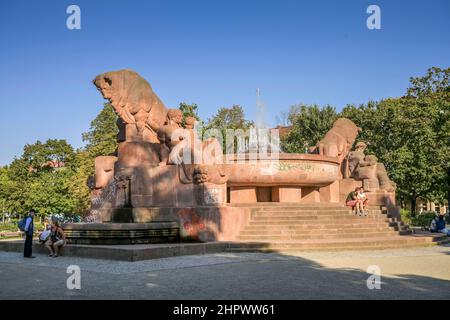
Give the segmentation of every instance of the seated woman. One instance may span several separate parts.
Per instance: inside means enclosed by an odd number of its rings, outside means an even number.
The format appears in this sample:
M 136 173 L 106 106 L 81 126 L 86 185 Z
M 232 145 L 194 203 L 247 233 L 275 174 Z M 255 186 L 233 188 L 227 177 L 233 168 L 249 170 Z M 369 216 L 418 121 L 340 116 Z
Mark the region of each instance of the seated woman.
M 363 188 L 361 186 L 357 192 L 357 198 L 361 203 L 362 208 L 362 212 L 366 217 L 368 214 L 367 207 L 368 203 L 368 199 L 365 193 Z
M 346 206 L 349 206 L 353 208 L 351 209 L 355 208 L 355 214 L 360 215 L 362 214 L 363 210 L 363 206 L 362 201 L 358 199 L 358 192 L 360 188 L 361 187 L 356 187 L 355 190 L 349 193 L 346 200 Z
M 54 221 L 52 225 L 51 230 L 50 237 L 45 244 L 45 245 L 49 251 L 49 256 L 52 257 L 58 257 L 58 254 L 61 247 L 65 245 L 66 241 L 66 238 L 63 230 L 60 225 L 59 221 Z

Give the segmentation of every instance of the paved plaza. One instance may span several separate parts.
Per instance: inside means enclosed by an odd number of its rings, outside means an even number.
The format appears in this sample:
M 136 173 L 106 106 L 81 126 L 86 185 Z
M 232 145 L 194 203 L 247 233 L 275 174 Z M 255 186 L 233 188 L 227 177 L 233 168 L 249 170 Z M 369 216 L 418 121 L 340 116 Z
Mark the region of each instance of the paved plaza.
M 253 253 L 228 253 L 186 256 L 134 262 L 125 262 L 69 257 L 50 258 L 41 254 L 36 255 L 36 259 L 23 259 L 19 253 L 11 252 L 0 252 L 0 299 L 182 299 L 450 299 L 450 245 L 423 248 L 371 251 L 299 253 L 290 255 Z M 81 271 L 81 289 L 68 290 L 66 283 L 69 275 L 66 268 L 71 265 L 78 265 Z M 376 265 L 381 273 L 381 289 L 367 289 L 367 280 L 370 275 L 366 272 L 368 267 Z

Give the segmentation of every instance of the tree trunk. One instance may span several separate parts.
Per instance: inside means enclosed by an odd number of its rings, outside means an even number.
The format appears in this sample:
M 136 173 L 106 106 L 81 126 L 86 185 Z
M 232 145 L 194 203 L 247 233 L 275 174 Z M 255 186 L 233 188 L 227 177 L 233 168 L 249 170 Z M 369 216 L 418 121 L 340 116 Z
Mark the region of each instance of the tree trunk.
M 417 196 L 415 192 L 413 192 L 413 195 L 411 197 L 411 217 L 416 217 L 416 204 L 418 196 Z
M 448 167 L 447 170 L 447 211 L 449 211 L 450 213 L 450 167 Z

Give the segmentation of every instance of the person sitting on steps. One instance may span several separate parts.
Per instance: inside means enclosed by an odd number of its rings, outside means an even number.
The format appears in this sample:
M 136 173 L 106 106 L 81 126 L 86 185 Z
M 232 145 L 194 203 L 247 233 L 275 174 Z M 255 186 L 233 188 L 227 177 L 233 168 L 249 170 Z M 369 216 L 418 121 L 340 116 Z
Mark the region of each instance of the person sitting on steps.
M 54 221 L 51 228 L 50 238 L 46 241 L 45 245 L 46 247 L 49 251 L 49 256 L 52 257 L 58 257 L 58 255 L 60 248 L 64 246 L 66 242 L 66 238 L 63 230 L 60 225 L 59 221 Z
M 355 209 L 355 214 L 359 215 L 360 216 L 362 214 L 363 210 L 363 205 L 362 201 L 358 199 L 358 192 L 360 188 L 361 187 L 356 187 L 355 190 L 349 193 L 346 199 L 346 206 L 352 207 L 352 209 Z
M 368 216 L 368 212 L 367 207 L 368 203 L 368 199 L 365 193 L 363 188 L 361 186 L 357 192 L 357 199 L 361 201 L 362 207 L 362 213 L 364 216 Z

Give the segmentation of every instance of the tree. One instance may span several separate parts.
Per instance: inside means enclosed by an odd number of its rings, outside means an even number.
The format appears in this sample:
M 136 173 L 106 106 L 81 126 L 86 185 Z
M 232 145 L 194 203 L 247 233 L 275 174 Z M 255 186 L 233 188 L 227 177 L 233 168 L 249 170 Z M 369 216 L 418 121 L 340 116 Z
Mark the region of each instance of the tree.
M 4 214 L 5 212 L 10 210 L 8 201 L 9 199 L 9 195 L 11 191 L 11 186 L 12 182 L 9 175 L 9 168 L 6 166 L 2 167 L 0 167 L 0 209 L 3 216 L 3 222 L 4 220 Z
M 184 127 L 185 123 L 185 119 L 190 116 L 196 118 L 201 124 L 202 122 L 198 114 L 198 106 L 196 103 L 188 104 L 184 102 L 181 102 L 179 105 L 179 110 L 181 110 L 183 114 L 183 120 L 182 124 Z
M 353 121 L 358 127 L 362 128 L 362 132 L 357 137 L 356 142 L 363 141 L 367 143 L 367 153 L 373 153 L 378 157 L 381 162 L 386 162 L 383 156 L 390 150 L 394 148 L 395 138 L 396 137 L 401 135 L 400 128 L 391 121 L 396 114 L 396 108 L 386 108 L 380 107 L 380 103 L 371 101 L 366 104 L 362 104 L 358 106 L 348 105 L 343 109 L 339 115 L 339 117 L 344 117 Z M 381 103 L 381 104 L 385 105 L 392 100 L 388 99 Z M 391 168 L 388 163 L 385 163 L 388 172 Z
M 115 153 L 117 146 L 117 139 L 118 129 L 117 124 L 118 117 L 110 103 L 105 103 L 102 109 L 95 119 L 91 122 L 89 131 L 82 134 L 82 139 L 86 144 L 84 148 L 94 158 L 101 155 L 107 155 Z
M 446 196 L 450 201 L 450 170 L 449 166 L 450 134 L 450 120 L 449 69 L 430 68 L 424 77 L 411 78 L 411 84 L 404 97 L 386 99 L 376 103 L 372 102 L 358 107 L 348 106 L 343 110 L 340 116 L 347 117 L 364 129 L 358 139 L 369 142 L 368 151 L 376 154 L 380 162 L 384 163 L 392 180 L 397 183 L 397 195 L 402 200 L 408 199 L 411 203 L 411 211 L 414 216 L 416 209 L 416 202 L 418 198 L 434 201 L 442 201 Z
M 73 209 L 73 202 L 70 194 L 67 189 L 67 183 L 73 177 L 75 165 L 74 163 L 75 155 L 73 148 L 64 140 L 49 139 L 44 143 L 38 141 L 33 144 L 29 144 L 25 146 L 22 156 L 14 160 L 7 170 L 5 176 L 5 170 L 3 170 L 3 175 L 2 184 L 6 184 L 7 193 L 1 196 L 6 199 L 8 211 L 16 212 L 25 212 L 32 208 L 36 208 L 38 216 L 42 217 L 43 215 L 61 212 L 71 213 Z
M 115 154 L 118 145 L 117 140 L 117 135 L 118 131 L 117 122 L 118 118 L 112 107 L 109 103 L 105 103 L 102 109 L 95 119 L 91 122 L 89 131 L 82 134 L 83 140 L 86 143 L 85 147 L 77 151 L 75 159 L 76 167 L 75 174 L 68 183 L 68 188 L 74 199 L 74 211 L 79 214 L 85 214 L 90 206 L 90 191 L 87 185 L 88 177 L 94 174 L 94 161 L 97 156 Z
M 75 205 L 76 200 L 70 192 L 69 188 L 69 184 L 74 174 L 74 172 L 68 168 L 62 168 L 58 170 L 43 172 L 38 178 L 30 180 L 28 187 L 30 191 L 27 203 L 30 207 L 34 208 L 41 217 L 47 215 L 58 213 L 70 214 L 74 213 Z
M 77 165 L 77 168 L 72 178 L 67 185 L 68 189 L 74 200 L 74 212 L 81 215 L 85 214 L 90 205 L 90 190 L 87 185 L 88 177 L 94 174 L 94 158 L 87 151 L 83 150 L 77 150 L 75 161 Z
M 316 145 L 317 142 L 321 140 L 326 133 L 331 127 L 337 116 L 335 108 L 328 105 L 320 108 L 318 105 L 305 105 L 301 104 L 292 106 L 288 114 L 288 121 L 291 125 L 291 128 L 282 142 L 282 149 L 286 152 L 294 152 L 303 153 L 307 152 L 308 147 Z
M 403 201 L 410 201 L 412 214 L 415 214 L 416 202 L 418 198 L 433 201 L 441 201 L 445 199 L 450 203 L 450 90 L 449 82 L 450 68 L 444 69 L 433 67 L 422 77 L 411 78 L 405 96 L 398 98 L 390 98 L 357 106 L 347 105 L 338 116 L 332 108 L 328 110 L 313 106 L 293 106 L 288 117 L 292 127 L 284 143 L 284 149 L 289 152 L 305 152 L 305 148 L 316 143 L 331 126 L 332 122 L 338 117 L 345 117 L 351 119 L 363 130 L 356 140 L 368 142 L 367 154 L 373 153 L 377 156 L 380 162 L 384 163 L 390 177 L 397 185 L 397 196 Z
M 35 172 L 40 172 L 46 170 L 52 170 L 56 167 L 69 165 L 73 164 L 74 154 L 73 147 L 64 140 L 50 139 L 43 143 L 39 141 L 33 144 L 25 145 L 23 154 L 21 158 L 28 163 L 29 169 Z
M 221 107 L 218 111 L 212 118 L 210 118 L 204 127 L 203 134 L 203 138 L 214 136 L 219 137 L 214 133 L 220 132 L 222 143 L 223 152 L 226 153 L 237 152 L 238 146 L 238 142 L 234 137 L 232 141 L 227 142 L 227 130 L 243 130 L 245 135 L 247 130 L 255 126 L 253 122 L 254 121 L 246 120 L 243 108 L 238 105 L 234 105 L 230 108 Z M 243 136 L 244 143 L 248 143 L 248 137 Z
M 223 130 L 228 129 L 248 129 L 254 125 L 253 121 L 246 120 L 243 108 L 239 105 L 234 105 L 230 108 L 223 107 L 219 109 L 217 113 L 211 118 L 207 120 L 206 128 Z
M 380 145 L 387 144 L 383 153 L 380 153 L 380 160 L 385 162 L 392 178 L 399 186 L 397 193 L 400 197 L 411 200 L 411 211 L 414 216 L 416 209 L 416 202 L 419 197 L 426 199 L 432 200 L 433 196 L 433 190 L 437 190 L 435 182 L 439 177 L 442 170 L 442 154 L 436 138 L 436 132 L 433 131 L 434 113 L 430 108 L 425 108 L 411 100 L 401 98 L 388 100 L 381 104 L 380 108 L 389 110 L 384 121 L 391 124 L 390 128 L 396 128 L 396 130 L 385 135 L 385 140 Z
M 419 77 L 410 77 L 410 86 L 407 90 L 407 97 L 421 98 L 425 97 L 430 96 L 442 95 L 442 97 L 446 97 L 450 92 L 450 68 L 443 69 L 436 67 L 431 67 L 426 72 L 425 76 Z
M 421 77 L 414 77 L 410 78 L 410 86 L 407 91 L 406 99 L 414 101 L 420 108 L 427 111 L 427 116 L 431 131 L 433 131 L 435 138 L 435 151 L 437 158 L 433 160 L 441 165 L 438 175 L 435 177 L 433 190 L 431 193 L 433 199 L 441 201 L 447 197 L 447 203 L 450 204 L 450 103 L 450 68 L 442 69 L 437 67 L 433 67 L 428 69 L 425 75 Z
M 26 203 L 28 198 L 29 190 L 27 184 L 30 178 L 30 174 L 29 165 L 24 159 L 19 158 L 15 158 L 8 168 L 7 173 L 7 178 L 6 178 L 9 182 L 7 187 L 5 191 L 6 195 L 6 206 L 9 211 L 13 213 L 17 213 L 26 211 L 28 209 Z

